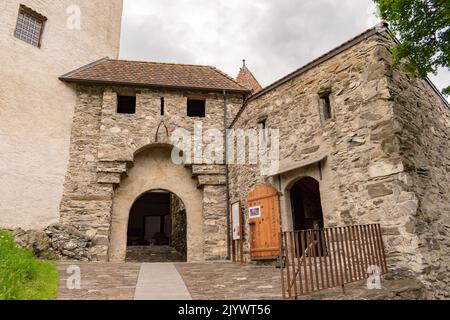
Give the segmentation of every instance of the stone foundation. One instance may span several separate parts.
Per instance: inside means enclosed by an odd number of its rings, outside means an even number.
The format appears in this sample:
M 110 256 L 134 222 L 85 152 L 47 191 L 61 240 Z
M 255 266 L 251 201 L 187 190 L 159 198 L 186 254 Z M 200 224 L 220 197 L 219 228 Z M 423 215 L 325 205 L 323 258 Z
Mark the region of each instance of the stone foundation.
M 93 241 L 74 228 L 67 225 L 55 224 L 42 231 L 27 231 L 20 229 L 15 230 L 13 233 L 16 243 L 23 248 L 31 251 L 38 257 L 53 260 L 70 260 L 85 261 L 92 260 L 90 253 L 90 248 L 93 243 Z

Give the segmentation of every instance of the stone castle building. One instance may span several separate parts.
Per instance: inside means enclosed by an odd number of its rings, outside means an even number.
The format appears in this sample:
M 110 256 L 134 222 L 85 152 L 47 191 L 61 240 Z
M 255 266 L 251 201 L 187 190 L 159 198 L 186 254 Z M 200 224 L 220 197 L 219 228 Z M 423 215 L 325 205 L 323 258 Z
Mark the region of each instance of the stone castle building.
M 122 0 L 2 0 L 0 4 L 0 42 L 1 46 L 0 93 L 0 225 L 4 227 L 43 228 L 58 221 L 60 200 L 63 190 L 63 185 L 68 163 L 71 129 L 74 110 L 75 91 L 57 78 L 68 71 L 106 56 L 117 58 L 119 52 L 122 6 Z M 76 24 L 68 26 L 77 9 L 77 5 L 81 10 L 81 25 L 78 30 Z
M 233 233 L 232 207 L 238 203 L 243 214 L 241 223 L 244 258 L 249 261 L 276 260 L 280 227 L 286 231 L 361 224 L 380 223 L 383 229 L 389 267 L 396 276 L 416 276 L 428 290 L 430 297 L 448 297 L 449 288 L 450 188 L 450 106 L 430 81 L 413 79 L 392 67 L 390 50 L 396 42 L 384 24 L 368 30 L 264 89 L 244 64 L 236 80 L 213 67 L 207 66 L 117 60 L 121 1 L 111 2 L 102 18 L 94 20 L 101 26 L 81 28 L 81 34 L 58 34 L 59 39 L 69 39 L 73 50 L 82 46 L 83 55 L 75 55 L 69 50 L 63 54 L 51 46 L 52 31 L 62 27 L 58 22 L 64 6 L 45 5 L 43 1 L 7 2 L 8 29 L 0 37 L 9 36 L 5 60 L 10 62 L 1 76 L 8 80 L 1 92 L 1 174 L 0 228 L 46 230 L 28 235 L 29 239 L 40 243 L 36 249 L 59 258 L 101 261 L 125 261 L 129 246 L 167 243 L 185 254 L 188 262 L 227 259 L 231 256 Z M 210 163 L 201 158 L 192 163 L 174 164 L 174 137 L 181 129 L 194 135 L 200 124 L 204 131 L 220 133 L 223 158 L 231 153 L 225 143 L 228 129 L 244 130 L 279 129 L 280 166 L 262 173 L 262 164 L 240 164 Z M 13 35 L 19 9 L 46 23 L 41 42 L 34 47 Z M 249 216 L 249 209 L 258 205 L 258 190 L 269 190 L 279 203 L 281 220 L 271 215 L 271 208 L 261 208 L 263 216 L 256 224 Z M 96 9 L 103 1 L 90 1 L 86 8 Z M 254 239 L 264 227 L 264 242 Z M 108 38 L 98 34 L 98 30 L 113 32 Z M 207 150 L 193 144 L 191 153 Z M 100 43 L 92 47 L 76 40 Z M 30 55 L 43 60 L 32 65 Z M 43 78 L 31 77 L 32 69 Z M 263 138 L 273 145 L 270 135 Z M 206 142 L 212 137 L 200 137 Z

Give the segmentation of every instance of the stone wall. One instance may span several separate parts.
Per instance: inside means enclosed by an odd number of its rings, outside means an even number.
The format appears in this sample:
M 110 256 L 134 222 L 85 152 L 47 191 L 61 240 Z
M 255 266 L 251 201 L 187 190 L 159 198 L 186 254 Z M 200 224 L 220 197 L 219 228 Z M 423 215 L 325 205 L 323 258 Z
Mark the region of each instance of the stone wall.
M 406 224 L 411 212 L 407 210 L 415 203 L 410 201 L 411 194 L 405 193 L 402 181 L 405 177 L 399 151 L 399 142 L 393 137 L 397 131 L 388 84 L 389 67 L 388 60 L 389 53 L 384 46 L 385 37 L 378 33 L 257 98 L 250 101 L 236 122 L 234 128 L 258 128 L 258 120 L 267 116 L 267 127 L 280 130 L 280 145 L 281 168 L 291 167 L 326 157 L 320 166 L 316 163 L 286 173 L 281 176 L 282 180 L 261 176 L 258 166 L 231 166 L 231 178 L 232 202 L 239 201 L 247 209 L 246 196 L 257 184 L 269 183 L 277 187 L 281 184 L 283 225 L 287 229 L 292 229 L 292 215 L 290 211 L 289 194 L 290 187 L 302 177 L 311 176 L 319 181 L 326 227 L 354 224 L 381 223 L 385 231 L 390 268 L 410 268 L 412 263 L 418 256 L 416 236 L 403 230 L 401 235 L 398 226 Z M 331 91 L 330 96 L 333 116 L 331 120 L 324 119 L 320 97 L 321 93 Z M 245 239 L 248 254 L 248 225 L 246 225 Z
M 407 176 L 404 180 L 403 187 L 409 192 L 411 199 L 409 206 L 413 209 L 407 223 L 404 227 L 407 232 L 414 233 L 418 238 L 418 252 L 420 256 L 421 266 L 419 276 L 426 285 L 429 298 L 448 298 L 450 294 L 450 178 L 450 108 L 428 82 L 416 80 L 397 70 L 393 70 L 389 77 L 389 87 L 392 97 L 395 122 L 399 127 L 397 138 L 400 142 L 400 152 Z
M 79 230 L 87 234 L 93 234 L 94 243 L 91 252 L 93 260 L 107 260 L 110 237 L 113 200 L 121 183 L 133 167 L 136 156 L 153 146 L 171 145 L 170 136 L 175 129 L 183 128 L 193 133 L 195 123 L 201 123 L 203 130 L 216 129 L 222 136 L 224 132 L 224 98 L 222 94 L 212 93 L 201 94 L 206 100 L 206 118 L 190 118 L 186 116 L 187 96 L 199 96 L 198 92 L 165 91 L 117 87 L 100 87 L 78 86 L 78 99 L 73 123 L 69 170 L 66 177 L 65 190 L 61 207 L 61 217 L 63 222 L 74 226 Z M 222 259 L 227 256 L 226 235 L 226 227 L 225 170 L 224 165 L 209 165 L 197 163 L 190 166 L 191 174 L 189 178 L 194 177 L 203 195 L 203 218 L 204 224 L 203 233 L 204 239 L 202 256 L 206 259 Z M 130 115 L 117 113 L 117 94 L 131 93 L 137 95 L 137 113 Z M 226 101 L 229 113 L 228 120 L 229 125 L 242 104 L 242 95 L 228 95 Z M 153 186 L 170 191 L 179 190 L 177 177 L 168 177 L 162 168 L 156 175 L 163 177 L 165 189 L 153 183 Z M 161 96 L 165 98 L 165 116 L 160 115 Z M 182 200 L 184 195 L 177 194 Z M 195 257 L 198 261 L 198 252 Z M 199 234 L 194 236 L 203 237 Z
M 68 163 L 72 119 L 76 97 L 74 90 L 60 81 L 58 77 L 76 68 L 107 56 L 118 58 L 122 9 L 122 0 L 1 0 L 0 5 L 1 16 L 0 31 L 0 80 L 2 84 L 0 90 L 0 174 L 2 182 L 0 186 L 0 227 L 7 228 L 42 229 L 59 221 L 59 205 L 63 190 L 63 185 Z M 46 17 L 41 44 L 39 48 L 17 39 L 14 35 L 20 3 L 25 5 Z M 65 11 L 71 5 L 79 5 L 81 12 L 81 30 L 67 29 L 67 21 L 70 15 Z
M 16 243 L 21 247 L 29 250 L 34 253 L 37 257 L 52 260 L 71 260 L 75 259 L 81 261 L 88 261 L 90 256 L 90 248 L 92 245 L 92 240 L 72 226 L 59 224 L 55 224 L 48 227 L 44 230 L 30 230 L 16 229 L 13 233 Z
M 270 183 L 282 192 L 281 202 L 283 226 L 288 230 L 293 228 L 289 191 L 294 182 L 308 175 L 319 181 L 326 227 L 355 224 L 380 223 L 383 228 L 389 267 L 394 277 L 418 276 L 427 286 L 431 297 L 448 297 L 449 200 L 449 109 L 428 83 L 411 79 L 401 72 L 393 70 L 390 52 L 393 42 L 387 32 L 381 31 L 249 102 L 235 123 L 234 128 L 258 128 L 258 120 L 267 116 L 267 128 L 280 129 L 280 146 L 281 168 L 299 168 L 282 174 L 280 178 L 262 176 L 258 166 L 231 166 L 231 202 L 240 201 L 247 210 L 246 195 L 259 184 Z M 319 100 L 321 92 L 330 92 L 333 119 L 325 122 Z M 246 256 L 249 260 L 249 226 L 245 224 Z M 324 158 L 320 166 L 315 162 Z
M 186 243 L 187 231 L 186 208 L 180 198 L 173 194 L 171 196 L 171 204 L 172 226 L 172 231 L 171 246 L 184 256 L 187 257 L 187 241 Z
M 97 168 L 98 164 L 98 148 L 100 135 L 101 117 L 103 102 L 103 92 L 101 88 L 90 87 L 85 89 L 78 88 L 77 102 L 73 121 L 70 148 L 70 159 L 64 187 L 64 192 L 61 204 L 61 223 L 72 226 L 92 239 L 94 243 L 91 253 L 90 259 L 97 260 L 106 260 L 110 227 L 112 201 L 114 193 L 113 184 L 98 184 Z

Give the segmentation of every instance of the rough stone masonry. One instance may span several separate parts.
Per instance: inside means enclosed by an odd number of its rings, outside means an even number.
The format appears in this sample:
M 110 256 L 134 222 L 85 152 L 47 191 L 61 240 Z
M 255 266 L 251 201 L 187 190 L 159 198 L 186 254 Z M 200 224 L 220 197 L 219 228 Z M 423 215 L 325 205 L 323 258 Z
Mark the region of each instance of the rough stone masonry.
M 384 232 L 389 266 L 395 276 L 418 278 L 427 290 L 429 298 L 449 298 L 450 198 L 450 107 L 429 81 L 416 80 L 393 68 L 390 52 L 394 42 L 384 25 L 369 30 L 272 85 L 250 96 L 251 87 L 245 88 L 224 75 L 217 86 L 203 83 L 195 88 L 181 86 L 178 81 L 211 80 L 216 74 L 204 69 L 197 69 L 188 77 L 177 78 L 188 66 L 129 65 L 133 73 L 109 69 L 114 62 L 98 62 L 64 78 L 76 90 L 77 98 L 71 136 L 70 158 L 61 205 L 61 223 L 47 232 L 49 249 L 61 258 L 107 261 L 124 261 L 126 249 L 126 226 L 131 205 L 142 193 L 154 190 L 168 190 L 177 195 L 185 206 L 187 225 L 187 256 L 189 261 L 219 260 L 228 257 L 228 207 L 238 200 L 246 213 L 248 208 L 247 196 L 257 185 L 268 184 L 280 191 L 282 226 L 286 231 L 294 228 L 289 192 L 295 182 L 304 177 L 311 177 L 319 182 L 325 227 L 372 223 L 381 223 Z M 170 161 L 170 136 L 173 128 L 183 128 L 192 132 L 195 119 L 186 115 L 186 103 L 189 97 L 206 100 L 206 117 L 201 119 L 204 128 L 216 129 L 225 134 L 225 129 L 230 126 L 235 129 L 259 129 L 263 120 L 266 128 L 280 129 L 281 168 L 294 168 L 278 175 L 262 176 L 259 165 L 231 165 L 199 163 L 185 167 L 176 166 Z M 136 114 L 122 115 L 115 112 L 119 95 L 136 95 Z M 140 69 L 161 67 L 157 79 L 169 82 L 147 85 L 149 74 L 140 74 Z M 250 249 L 250 233 L 246 215 L 244 235 L 245 255 L 249 261 Z M 328 95 L 331 110 L 326 110 L 321 97 Z M 160 115 L 161 97 L 165 98 L 166 114 Z
M 319 181 L 326 227 L 360 224 L 380 223 L 384 231 L 389 266 L 393 273 L 401 277 L 411 275 L 419 278 L 428 289 L 429 297 L 449 297 L 450 247 L 450 107 L 429 82 L 413 79 L 393 68 L 390 51 L 395 42 L 383 27 L 368 37 L 364 36 L 344 50 L 316 65 L 300 71 L 250 99 L 235 120 L 233 127 L 258 129 L 259 120 L 264 118 L 267 127 L 280 129 L 280 151 L 282 162 L 288 167 L 294 163 L 311 163 L 307 160 L 325 158 L 320 167 L 316 164 L 304 166 L 277 177 L 263 177 L 256 166 L 230 166 L 231 203 L 238 201 L 247 209 L 246 195 L 257 185 L 269 183 L 282 192 L 282 211 L 283 225 L 286 230 L 292 230 L 293 224 L 289 200 L 289 189 L 294 182 L 305 176 L 313 177 Z M 333 110 L 332 118 L 325 120 L 320 97 L 323 92 L 329 93 Z M 250 231 L 246 224 L 246 240 Z M 247 256 L 250 249 L 246 241 Z

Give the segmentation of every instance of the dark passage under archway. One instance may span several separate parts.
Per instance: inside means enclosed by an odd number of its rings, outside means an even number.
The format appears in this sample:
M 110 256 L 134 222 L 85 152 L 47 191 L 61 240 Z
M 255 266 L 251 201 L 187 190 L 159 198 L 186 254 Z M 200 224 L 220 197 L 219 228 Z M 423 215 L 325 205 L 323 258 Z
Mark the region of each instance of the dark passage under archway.
M 163 191 L 152 191 L 144 194 L 137 199 L 131 208 L 128 226 L 127 241 L 127 261 L 142 262 L 169 262 L 186 261 L 187 252 L 186 243 L 186 211 L 183 202 L 175 195 L 169 192 Z
M 295 183 L 290 192 L 293 217 L 294 226 L 294 230 L 302 230 L 319 229 L 324 227 L 323 211 L 322 210 L 320 190 L 318 181 L 310 177 L 306 177 Z

